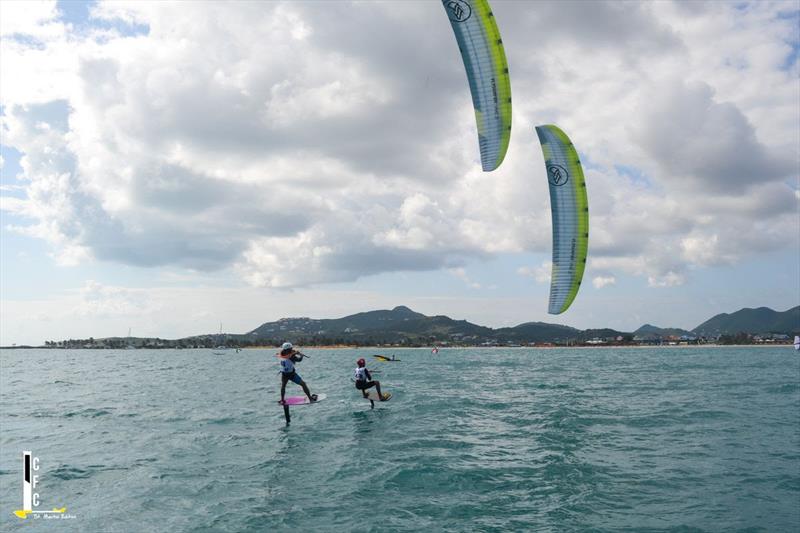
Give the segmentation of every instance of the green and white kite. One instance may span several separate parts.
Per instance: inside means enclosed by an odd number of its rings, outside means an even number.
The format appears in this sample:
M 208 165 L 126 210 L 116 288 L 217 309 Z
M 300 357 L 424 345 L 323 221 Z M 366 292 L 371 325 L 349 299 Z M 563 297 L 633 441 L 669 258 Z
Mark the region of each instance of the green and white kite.
M 551 284 L 548 313 L 559 314 L 567 310 L 574 300 L 580 287 L 587 259 L 589 222 L 588 215 L 588 201 L 584 176 L 578 155 L 571 141 L 563 131 L 554 125 L 543 125 L 535 128 L 541 144 L 548 179 L 551 204 L 553 240 Z
M 463 60 L 472 97 L 476 119 L 482 166 L 484 171 L 491 171 L 500 166 L 508 148 L 511 130 L 511 93 L 508 66 L 501 38 L 492 10 L 486 0 L 441 0 L 451 23 Z

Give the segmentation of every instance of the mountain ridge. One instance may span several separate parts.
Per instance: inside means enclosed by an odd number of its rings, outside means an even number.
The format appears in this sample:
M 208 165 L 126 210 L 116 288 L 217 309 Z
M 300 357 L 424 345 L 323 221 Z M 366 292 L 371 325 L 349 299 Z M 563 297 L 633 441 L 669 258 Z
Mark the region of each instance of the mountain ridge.
M 691 331 L 696 334 L 707 336 L 712 335 L 745 333 L 749 334 L 772 333 L 800 334 L 800 305 L 783 312 L 775 311 L 768 307 L 748 308 L 743 308 L 733 313 L 721 313 L 702 323 Z
M 725 344 L 740 343 L 788 341 L 790 336 L 800 334 L 800 306 L 781 312 L 765 307 L 741 309 L 733 313 L 720 313 L 690 331 L 679 328 L 661 328 L 647 323 L 631 333 L 605 328 L 581 330 L 570 326 L 536 321 L 524 322 L 512 327 L 492 328 L 442 315 L 429 316 L 416 312 L 405 306 L 397 306 L 392 309 L 374 310 L 332 319 L 314 319 L 307 317 L 290 317 L 264 323 L 244 334 L 220 333 L 201 334 L 177 339 L 111 337 L 104 339 L 75 339 L 45 342 L 45 347 L 111 348 L 140 347 L 214 347 L 223 344 L 240 347 L 278 345 L 287 340 L 300 345 L 374 345 L 421 346 L 437 345 L 468 346 L 560 345 L 564 346 L 609 344 L 628 345 L 685 342 L 694 343 L 711 341 Z
M 358 313 L 335 319 L 284 318 L 274 322 L 266 322 L 244 335 L 253 338 L 283 339 L 296 338 L 313 341 L 325 339 L 336 339 L 346 342 L 373 342 L 377 344 L 404 342 L 420 343 L 455 342 L 488 343 L 500 341 L 515 343 L 535 343 L 581 341 L 596 339 L 627 339 L 636 336 L 642 339 L 691 338 L 698 336 L 713 336 L 737 334 L 777 333 L 792 334 L 800 331 L 800 306 L 781 312 L 764 307 L 754 309 L 744 308 L 733 313 L 721 313 L 702 323 L 694 329 L 666 328 L 645 324 L 633 332 L 625 332 L 607 328 L 581 330 L 570 326 L 535 321 L 522 323 L 512 327 L 493 328 L 472 323 L 466 320 L 456 320 L 444 315 L 429 316 L 416 312 L 405 306 L 397 306 L 390 310 L 377 310 Z

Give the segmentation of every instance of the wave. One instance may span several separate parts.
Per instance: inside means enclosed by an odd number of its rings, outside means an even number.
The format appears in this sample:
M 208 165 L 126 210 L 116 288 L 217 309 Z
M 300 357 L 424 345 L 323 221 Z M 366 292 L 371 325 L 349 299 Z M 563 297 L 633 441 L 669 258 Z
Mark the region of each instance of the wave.
M 88 408 L 86 409 L 69 412 L 62 416 L 66 418 L 79 417 L 84 417 L 93 418 L 110 415 L 112 414 L 113 408 L 103 409 Z

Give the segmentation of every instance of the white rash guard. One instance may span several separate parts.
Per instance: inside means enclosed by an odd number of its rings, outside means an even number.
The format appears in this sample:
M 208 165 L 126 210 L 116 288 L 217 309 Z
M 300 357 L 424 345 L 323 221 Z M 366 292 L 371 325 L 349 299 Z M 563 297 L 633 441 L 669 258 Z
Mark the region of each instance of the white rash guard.
M 354 377 L 356 381 L 366 382 L 368 380 L 367 378 L 366 371 L 366 367 L 357 367 L 354 372 Z

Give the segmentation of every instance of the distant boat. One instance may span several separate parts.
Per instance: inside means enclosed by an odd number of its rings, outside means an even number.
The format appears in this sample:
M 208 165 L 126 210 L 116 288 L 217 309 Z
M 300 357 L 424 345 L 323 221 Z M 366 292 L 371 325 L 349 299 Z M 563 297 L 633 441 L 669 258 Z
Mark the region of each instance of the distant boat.
M 232 349 L 224 344 L 226 343 L 223 342 L 222 324 L 220 322 L 220 330 L 218 338 L 219 345 L 212 349 L 215 355 L 224 355 Z M 236 351 L 238 354 L 239 349 L 236 347 Z
M 795 336 L 794 339 L 794 346 L 795 350 L 800 350 L 800 336 Z
M 233 352 L 238 353 L 242 350 L 238 347 L 233 348 L 223 345 L 213 348 L 213 353 L 216 355 L 224 355 L 229 352 Z
M 128 336 L 127 339 L 127 343 L 125 349 L 128 350 L 136 349 L 136 347 L 132 344 L 131 335 L 131 328 L 129 328 Z

